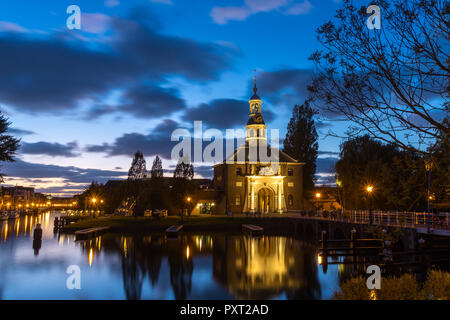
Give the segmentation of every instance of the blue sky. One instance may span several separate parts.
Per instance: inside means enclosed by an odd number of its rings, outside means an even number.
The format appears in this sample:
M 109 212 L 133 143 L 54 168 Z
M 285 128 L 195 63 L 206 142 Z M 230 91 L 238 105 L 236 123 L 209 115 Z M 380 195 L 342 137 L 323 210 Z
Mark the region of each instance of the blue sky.
M 156 154 L 161 154 L 165 168 L 171 169 L 170 152 L 170 133 L 176 128 L 192 128 L 194 120 L 202 120 L 205 127 L 222 129 L 244 127 L 248 117 L 248 99 L 251 95 L 252 71 L 256 69 L 258 91 L 263 101 L 263 112 L 268 128 L 280 129 L 280 136 L 284 137 L 293 106 L 303 102 L 313 66 L 307 57 L 320 46 L 316 40 L 316 28 L 333 17 L 340 4 L 338 0 L 182 0 L 32 1 L 0 2 L 0 69 L 3 75 L 0 81 L 0 107 L 12 123 L 12 132 L 23 139 L 16 163 L 3 164 L 2 171 L 6 174 L 5 183 L 33 186 L 39 191 L 56 195 L 71 195 L 93 180 L 102 182 L 123 177 L 130 166 L 132 155 L 138 147 L 144 152 L 149 169 Z M 342 135 L 347 124 L 325 121 L 319 127 L 319 148 L 322 158 L 331 155 L 339 150 L 340 139 L 327 136 L 328 129 Z M 81 30 L 67 30 L 67 6 L 77 4 L 81 10 Z M 198 164 L 197 176 L 211 176 L 209 164 Z M 319 172 L 327 172 L 330 162 L 328 158 L 319 161 Z

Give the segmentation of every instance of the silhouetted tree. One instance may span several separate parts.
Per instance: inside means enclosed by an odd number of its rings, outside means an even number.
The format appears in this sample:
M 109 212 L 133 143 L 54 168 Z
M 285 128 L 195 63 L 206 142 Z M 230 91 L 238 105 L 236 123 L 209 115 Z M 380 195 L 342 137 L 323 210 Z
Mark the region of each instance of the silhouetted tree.
M 194 173 L 194 169 L 192 164 L 190 164 L 189 160 L 183 157 L 182 156 L 179 160 L 174 172 L 174 178 L 183 178 L 189 180 L 193 179 Z
M 146 166 L 146 162 L 143 155 L 141 151 L 138 150 L 135 154 L 128 174 L 128 180 L 140 180 L 145 179 L 147 175 Z
M 331 116 L 352 121 L 354 125 L 350 126 L 347 133 L 352 137 L 367 133 L 376 138 L 388 143 L 392 143 L 405 150 L 426 153 L 425 147 L 433 145 L 443 137 L 446 141 L 449 130 L 448 110 L 449 106 L 448 92 L 449 66 L 448 37 L 450 26 L 448 22 L 449 6 L 448 1 L 432 0 L 408 0 L 376 1 L 381 10 L 382 22 L 380 30 L 369 30 L 366 25 L 369 16 L 364 5 L 358 11 L 351 0 L 343 0 L 342 9 L 337 11 L 336 20 L 327 22 L 318 29 L 318 38 L 324 48 L 315 52 L 310 58 L 316 66 L 316 72 L 312 85 L 308 87 L 314 99 Z
M 152 179 L 156 178 L 160 178 L 163 177 L 163 171 L 162 164 L 161 160 L 158 155 L 157 155 L 153 163 L 151 170 L 151 177 Z
M 172 207 L 181 215 L 183 214 L 183 210 L 188 208 L 187 197 L 189 197 L 192 190 L 192 185 L 191 181 L 193 177 L 194 173 L 193 165 L 189 163 L 188 159 L 181 157 L 179 160 L 174 172 L 173 185 L 171 191 L 171 197 L 173 201 Z
M 4 134 L 7 132 L 10 125 L 11 124 L 5 116 L 0 112 L 0 161 L 14 162 L 14 156 L 17 150 L 20 146 L 20 139 L 17 139 L 10 135 Z M 3 176 L 0 172 L 0 182 L 3 182 Z
M 303 186 L 305 190 L 311 190 L 314 186 L 314 176 L 316 169 L 316 162 L 318 151 L 318 144 L 317 142 L 318 136 L 315 125 L 314 118 L 315 112 L 310 106 L 308 101 L 306 101 L 301 105 L 295 105 L 293 111 L 292 116 L 288 124 L 286 137 L 284 141 L 284 151 L 292 157 L 306 163 L 303 167 Z

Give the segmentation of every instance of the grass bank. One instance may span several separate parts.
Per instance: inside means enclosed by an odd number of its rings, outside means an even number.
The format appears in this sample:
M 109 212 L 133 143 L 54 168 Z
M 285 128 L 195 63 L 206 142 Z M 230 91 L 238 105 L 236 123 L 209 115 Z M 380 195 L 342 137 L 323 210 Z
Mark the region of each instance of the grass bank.
M 145 231 L 152 232 L 160 232 L 172 225 L 176 225 L 183 224 L 184 231 L 236 231 L 241 230 L 241 225 L 247 223 L 258 225 L 265 225 L 264 221 L 260 218 L 244 217 L 214 216 L 196 216 L 184 217 L 182 222 L 180 217 L 176 216 L 170 216 L 158 219 L 150 217 L 135 217 L 112 216 L 110 217 L 86 218 L 61 228 L 63 232 L 70 233 L 83 229 L 95 227 L 101 227 L 105 226 L 110 227 L 110 231 L 115 232 L 141 232 Z

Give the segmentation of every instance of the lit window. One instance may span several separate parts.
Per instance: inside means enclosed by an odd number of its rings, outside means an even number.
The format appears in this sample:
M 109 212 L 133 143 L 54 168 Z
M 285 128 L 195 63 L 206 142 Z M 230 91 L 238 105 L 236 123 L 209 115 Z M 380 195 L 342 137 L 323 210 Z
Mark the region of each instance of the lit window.
M 241 181 L 237 181 L 236 183 L 236 187 L 241 187 L 242 186 L 242 182 Z
M 288 182 L 288 187 L 294 187 L 294 183 L 292 182 Z
M 236 205 L 240 205 L 241 199 L 240 195 L 236 195 Z

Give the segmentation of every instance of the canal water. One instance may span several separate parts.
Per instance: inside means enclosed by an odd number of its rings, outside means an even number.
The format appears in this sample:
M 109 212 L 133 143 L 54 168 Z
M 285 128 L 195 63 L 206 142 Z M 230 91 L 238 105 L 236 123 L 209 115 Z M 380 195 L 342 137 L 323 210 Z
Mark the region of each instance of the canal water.
M 58 214 L 47 212 L 38 215 L 22 217 L 18 219 L 0 222 L 0 299 L 331 299 L 340 282 L 350 274 L 344 264 L 331 264 L 325 267 L 319 264 L 318 247 L 289 237 L 269 236 L 254 238 L 239 234 L 185 234 L 176 240 L 167 240 L 164 234 L 127 235 L 121 234 L 107 234 L 90 241 L 76 242 L 73 235 L 60 235 L 53 232 L 53 220 Z M 81 273 L 81 289 L 68 290 L 66 283 L 69 276 L 67 270 L 70 265 L 79 266 Z M 33 231 L 37 223 L 41 223 L 43 231 L 42 243 L 33 242 Z

